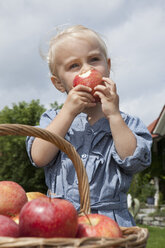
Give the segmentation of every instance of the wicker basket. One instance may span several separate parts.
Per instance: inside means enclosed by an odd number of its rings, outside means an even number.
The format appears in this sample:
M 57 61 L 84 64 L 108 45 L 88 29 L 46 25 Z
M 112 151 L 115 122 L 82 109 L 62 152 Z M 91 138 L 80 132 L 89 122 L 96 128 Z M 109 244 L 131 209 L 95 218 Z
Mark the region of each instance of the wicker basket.
M 94 248 L 109 247 L 138 248 L 142 248 L 146 247 L 148 236 L 148 231 L 146 228 L 132 227 L 128 228 L 124 227 L 121 227 L 123 235 L 123 238 L 114 239 L 112 238 L 28 238 L 18 238 L 0 237 L 0 248 L 4 247 L 8 248 L 10 247 L 14 248 L 18 247 L 29 248 L 29 247 L 38 248 L 66 247 L 68 248 L 75 247 Z M 61 137 L 43 129 L 38 128 L 26 125 L 16 124 L 0 124 L 0 135 L 11 135 L 32 136 L 41 138 L 54 144 L 62 151 L 66 153 L 68 157 L 72 160 L 74 166 L 77 174 L 79 185 L 78 183 L 80 198 L 80 210 L 79 215 L 90 213 L 90 195 L 88 179 L 85 168 L 78 154 L 75 149 L 71 144 Z

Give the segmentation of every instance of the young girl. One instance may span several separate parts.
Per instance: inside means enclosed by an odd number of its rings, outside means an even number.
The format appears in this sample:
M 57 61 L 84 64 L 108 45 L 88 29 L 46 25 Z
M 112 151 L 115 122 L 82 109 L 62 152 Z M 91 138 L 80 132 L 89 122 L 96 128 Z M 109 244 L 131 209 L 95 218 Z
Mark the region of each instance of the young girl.
M 67 98 L 61 110 L 52 109 L 47 111 L 41 116 L 40 127 L 62 136 L 74 146 L 82 159 L 88 175 L 90 190 L 91 209 L 92 213 L 97 213 L 106 215 L 114 219 L 119 225 L 128 227 L 135 225 L 135 223 L 127 208 L 127 192 L 134 174 L 143 170 L 149 166 L 151 161 L 151 156 L 150 151 L 152 140 L 150 135 L 147 129 L 139 119 L 124 113 L 119 110 L 119 97 L 117 93 L 116 84 L 109 78 L 110 74 L 111 62 L 107 54 L 106 45 L 97 33 L 92 30 L 79 25 L 68 28 L 51 39 L 49 48 L 48 59 L 52 82 L 57 89 L 62 92 L 67 92 Z M 60 198 L 64 198 L 72 202 L 78 211 L 79 209 L 79 201 L 78 182 L 74 167 L 70 159 L 54 145 L 41 139 L 32 137 L 27 137 L 27 150 L 32 164 L 38 167 L 44 167 L 46 182 L 49 191 Z M 102 75 L 104 84 L 95 87 L 95 96 L 100 97 L 100 102 L 96 103 L 94 98 L 91 94 L 91 89 L 83 85 L 73 86 L 73 80 L 76 75 L 87 71 L 91 69 L 97 69 Z

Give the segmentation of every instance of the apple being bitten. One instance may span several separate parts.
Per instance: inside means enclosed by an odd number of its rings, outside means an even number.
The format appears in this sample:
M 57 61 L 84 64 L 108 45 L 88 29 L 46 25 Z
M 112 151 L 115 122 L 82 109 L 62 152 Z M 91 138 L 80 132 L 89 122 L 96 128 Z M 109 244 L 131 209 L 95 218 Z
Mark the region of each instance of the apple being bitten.
M 100 72 L 94 69 L 91 69 L 86 72 L 75 76 L 74 80 L 73 81 L 73 87 L 74 87 L 80 84 L 83 85 L 90 87 L 92 90 L 91 94 L 93 95 L 95 99 L 95 102 L 100 102 L 100 98 L 98 96 L 94 96 L 95 90 L 93 89 L 98 85 L 99 85 L 103 83 L 102 76 Z
M 122 232 L 118 224 L 113 220 L 109 217 L 104 215 L 98 214 L 89 214 L 85 216 L 80 216 L 78 219 L 78 231 L 76 237 L 80 238 L 85 237 L 106 237 L 117 238 L 122 237 Z
M 10 218 L 8 216 L 0 215 L 0 238 L 1 236 L 10 237 L 19 237 L 19 228 L 18 224 L 17 224 Z
M 42 237 L 46 238 L 61 237 L 75 237 L 77 232 L 78 224 L 78 217 L 77 212 L 75 208 L 72 203 L 66 200 L 53 198 L 48 198 L 43 197 L 43 198 L 34 199 L 26 203 L 21 210 L 19 217 L 19 224 L 20 236 L 25 237 Z
M 0 181 L 0 214 L 8 216 L 14 216 L 18 214 L 25 203 L 28 201 L 25 190 L 17 183 L 12 181 Z

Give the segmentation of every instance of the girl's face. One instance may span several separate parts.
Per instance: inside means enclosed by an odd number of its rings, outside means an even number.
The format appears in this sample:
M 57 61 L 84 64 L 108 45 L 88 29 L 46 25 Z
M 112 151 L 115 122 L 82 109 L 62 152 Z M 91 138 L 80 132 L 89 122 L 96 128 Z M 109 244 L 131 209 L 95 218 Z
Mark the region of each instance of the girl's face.
M 66 91 L 67 93 L 72 89 L 74 77 L 78 74 L 84 73 L 85 72 L 92 68 L 97 70 L 101 73 L 103 77 L 109 77 L 110 71 L 110 59 L 107 59 L 98 41 L 92 37 L 88 39 L 82 39 L 74 37 L 70 37 L 67 39 L 62 41 L 56 46 L 55 51 L 55 55 L 56 67 L 57 77 L 51 77 L 52 81 L 57 88 L 63 92 Z M 57 87 L 57 81 L 59 87 L 59 83 L 61 88 Z

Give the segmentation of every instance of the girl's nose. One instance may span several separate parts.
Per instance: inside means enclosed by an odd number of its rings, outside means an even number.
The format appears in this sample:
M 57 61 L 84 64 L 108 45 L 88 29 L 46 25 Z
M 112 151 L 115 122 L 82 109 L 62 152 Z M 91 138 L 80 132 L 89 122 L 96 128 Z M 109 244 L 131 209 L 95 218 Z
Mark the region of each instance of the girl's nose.
M 82 66 L 81 70 L 81 74 L 82 74 L 92 69 L 92 66 L 87 64 L 86 64 Z

